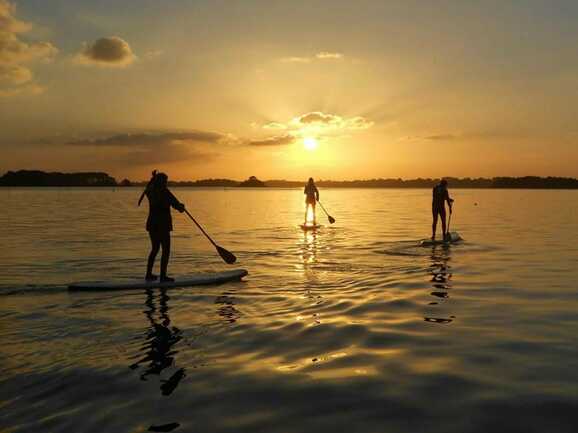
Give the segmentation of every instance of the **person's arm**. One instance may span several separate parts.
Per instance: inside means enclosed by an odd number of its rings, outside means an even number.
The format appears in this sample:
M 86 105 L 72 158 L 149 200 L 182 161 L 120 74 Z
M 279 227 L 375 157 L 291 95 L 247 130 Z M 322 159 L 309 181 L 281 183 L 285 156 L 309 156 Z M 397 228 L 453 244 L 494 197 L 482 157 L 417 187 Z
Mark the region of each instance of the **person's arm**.
M 317 187 L 315 187 L 315 191 L 316 201 L 319 201 L 319 189 L 318 191 Z
M 153 170 L 151 178 L 147 184 L 140 197 L 138 201 L 138 206 L 140 206 L 143 199 L 150 187 L 151 187 L 156 175 L 157 171 L 156 169 L 154 170 Z
M 185 211 L 185 205 L 178 201 L 178 199 L 173 195 L 171 191 L 167 189 L 169 200 L 170 206 L 177 210 L 181 213 Z
M 307 184 L 304 188 L 304 194 L 307 194 Z

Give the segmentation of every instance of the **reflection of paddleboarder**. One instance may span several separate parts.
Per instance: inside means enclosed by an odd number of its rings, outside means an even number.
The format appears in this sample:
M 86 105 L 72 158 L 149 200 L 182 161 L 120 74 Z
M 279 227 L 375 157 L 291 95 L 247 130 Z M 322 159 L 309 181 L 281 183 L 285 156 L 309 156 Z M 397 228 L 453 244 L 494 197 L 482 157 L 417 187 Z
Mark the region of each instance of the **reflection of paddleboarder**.
M 147 298 L 145 303 L 147 307 L 144 311 L 150 325 L 146 333 L 146 339 L 141 350 L 145 352 L 144 357 L 128 367 L 133 370 L 139 369 L 143 363 L 144 369 L 139 378 L 145 382 L 150 375 L 161 376 L 163 371 L 175 366 L 175 356 L 178 352 L 176 345 L 183 338 L 181 330 L 171 324 L 168 305 L 169 297 L 166 289 L 161 288 L 160 292 L 150 289 L 146 290 Z M 187 376 L 184 368 L 180 368 L 165 380 L 161 380 L 160 391 L 163 396 L 169 396 L 174 392 L 182 380 Z M 168 432 L 177 428 L 181 425 L 175 421 L 167 424 L 149 426 L 148 431 Z M 158 295 L 158 307 L 154 297 Z
M 147 197 L 149 201 L 149 214 L 147 220 L 146 226 L 151 242 L 151 250 L 148 257 L 147 268 L 145 279 L 148 281 L 156 280 L 156 276 L 152 274 L 153 267 L 158 251 L 162 247 L 160 282 L 174 281 L 175 280 L 167 276 L 167 270 L 170 253 L 170 233 L 173 229 L 170 208 L 172 207 L 176 209 L 181 213 L 185 211 L 185 206 L 177 200 L 167 187 L 168 178 L 166 174 L 162 173 L 155 174 L 147 186 L 144 193 Z
M 309 206 L 311 206 L 313 215 L 313 225 L 316 225 L 316 216 L 315 209 L 316 203 L 319 199 L 319 192 L 314 182 L 313 178 L 309 178 L 308 182 L 305 187 L 304 192 L 306 196 L 306 200 L 305 219 L 304 223 L 307 224 L 307 213 Z
M 433 219 L 432 226 L 432 240 L 435 240 L 438 216 L 441 217 L 443 238 L 445 240 L 447 235 L 446 230 L 446 217 L 445 202 L 449 203 L 448 204 L 450 215 L 452 212 L 452 204 L 454 200 L 449 197 L 448 188 L 447 190 L 448 183 L 446 179 L 442 179 L 440 183 L 433 188 L 432 209 L 432 215 Z

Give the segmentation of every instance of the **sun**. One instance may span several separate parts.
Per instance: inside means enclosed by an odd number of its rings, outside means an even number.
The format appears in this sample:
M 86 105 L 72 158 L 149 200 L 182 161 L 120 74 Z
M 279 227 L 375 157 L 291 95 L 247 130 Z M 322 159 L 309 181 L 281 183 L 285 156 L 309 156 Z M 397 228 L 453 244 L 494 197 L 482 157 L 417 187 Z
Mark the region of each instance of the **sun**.
M 303 140 L 303 142 L 304 148 L 310 151 L 311 151 L 315 150 L 318 146 L 318 142 L 316 138 L 312 137 L 305 137 Z

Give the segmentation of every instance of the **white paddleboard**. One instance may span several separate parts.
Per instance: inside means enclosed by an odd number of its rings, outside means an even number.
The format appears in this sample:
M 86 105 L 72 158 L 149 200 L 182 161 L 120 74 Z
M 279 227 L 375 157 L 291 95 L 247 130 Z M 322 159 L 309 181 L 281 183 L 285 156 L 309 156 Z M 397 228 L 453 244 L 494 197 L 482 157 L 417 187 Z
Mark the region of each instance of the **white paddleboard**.
M 317 225 L 301 224 L 300 226 L 302 230 L 315 230 L 321 227 L 321 225 Z
M 457 242 L 461 241 L 462 239 L 458 232 L 450 232 L 449 234 L 449 238 L 445 240 L 441 239 L 432 240 L 430 239 L 425 239 L 420 241 L 420 246 L 430 246 L 456 243 Z
M 172 282 L 166 282 L 139 280 L 131 280 L 115 282 L 89 282 L 73 283 L 68 286 L 68 290 L 78 291 L 101 290 L 115 290 L 136 289 L 159 288 L 164 288 L 185 287 L 201 285 L 219 284 L 225 282 L 239 280 L 248 274 L 248 271 L 244 269 L 237 269 L 227 271 L 212 273 L 197 274 L 195 275 L 178 277 Z

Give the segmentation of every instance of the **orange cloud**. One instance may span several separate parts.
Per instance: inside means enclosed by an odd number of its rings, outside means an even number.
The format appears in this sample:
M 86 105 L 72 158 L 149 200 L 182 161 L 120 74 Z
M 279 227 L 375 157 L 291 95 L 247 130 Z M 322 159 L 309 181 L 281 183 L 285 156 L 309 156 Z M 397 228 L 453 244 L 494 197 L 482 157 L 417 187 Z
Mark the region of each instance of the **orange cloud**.
M 21 39 L 20 34 L 25 33 L 31 30 L 32 24 L 18 20 L 15 16 L 16 9 L 15 5 L 5 0 L 0 0 L 0 96 L 12 96 L 20 94 L 34 94 L 41 93 L 43 88 L 34 81 L 32 70 L 26 64 L 36 61 L 51 61 L 58 51 L 50 42 L 28 42 Z

